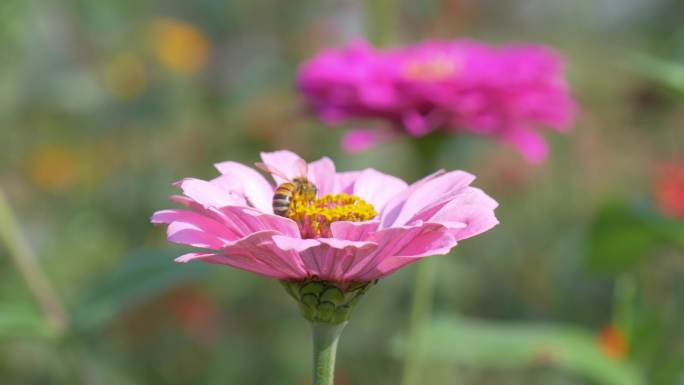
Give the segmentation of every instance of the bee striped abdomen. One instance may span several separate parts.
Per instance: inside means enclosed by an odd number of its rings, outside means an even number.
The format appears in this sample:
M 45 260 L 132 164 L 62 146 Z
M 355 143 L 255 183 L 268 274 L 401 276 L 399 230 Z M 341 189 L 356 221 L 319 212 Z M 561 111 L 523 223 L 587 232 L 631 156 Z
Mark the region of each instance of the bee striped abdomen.
M 287 216 L 293 193 L 296 188 L 295 184 L 290 182 L 286 182 L 278 186 L 273 197 L 272 204 L 274 214 L 281 216 Z

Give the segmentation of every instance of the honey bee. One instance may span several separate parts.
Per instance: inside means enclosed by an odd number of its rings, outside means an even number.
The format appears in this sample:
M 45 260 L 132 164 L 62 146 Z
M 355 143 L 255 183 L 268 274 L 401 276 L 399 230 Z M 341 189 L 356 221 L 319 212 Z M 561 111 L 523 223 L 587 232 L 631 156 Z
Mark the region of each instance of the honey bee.
M 256 163 L 257 167 L 276 176 L 286 180 L 286 182 L 278 185 L 273 196 L 272 205 L 274 214 L 285 217 L 287 217 L 289 212 L 292 201 L 296 197 L 308 202 L 313 201 L 316 197 L 318 191 L 317 186 L 307 179 L 308 169 L 306 162 L 303 160 L 297 164 L 299 176 L 295 177 L 291 179 L 280 171 L 262 163 Z

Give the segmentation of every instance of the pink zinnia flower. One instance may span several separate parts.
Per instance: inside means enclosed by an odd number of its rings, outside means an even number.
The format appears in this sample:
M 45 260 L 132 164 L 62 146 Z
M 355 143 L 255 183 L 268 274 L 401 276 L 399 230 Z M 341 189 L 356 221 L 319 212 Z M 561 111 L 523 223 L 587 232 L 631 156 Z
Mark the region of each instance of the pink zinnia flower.
M 542 46 L 524 45 L 498 48 L 472 41 L 459 40 L 455 41 L 428 41 L 413 46 L 382 50 L 376 49 L 364 42 L 356 42 L 344 48 L 324 50 L 301 66 L 298 76 L 299 87 L 310 107 L 326 123 L 335 125 L 357 118 L 366 119 L 371 118 L 383 120 L 391 130 L 369 133 L 365 130 L 354 130 L 343 140 L 344 147 L 351 151 L 362 150 L 390 137 L 389 133 L 405 132 L 413 136 L 422 136 L 437 130 L 458 133 L 464 132 L 495 137 L 515 147 L 531 162 L 541 162 L 548 153 L 546 142 L 536 128 L 542 125 L 562 132 L 570 127 L 576 107 L 568 91 L 562 61 L 555 52 Z
M 152 223 L 167 224 L 168 241 L 202 249 L 176 258 L 178 262 L 199 261 L 230 266 L 291 283 L 288 289 L 300 302 L 302 293 L 292 293 L 292 287 L 299 289 L 307 282 L 324 282 L 326 287 L 337 287 L 343 296 L 422 258 L 429 256 L 446 254 L 461 240 L 484 232 L 498 223 L 494 213 L 497 203 L 479 189 L 469 186 L 476 177 L 463 171 L 437 172 L 409 186 L 400 179 L 372 169 L 348 172 L 336 172 L 334 163 L 326 157 L 307 165 L 298 155 L 288 151 L 261 153 L 264 168 L 272 171 L 275 184 L 270 182 L 254 169 L 232 161 L 220 163 L 215 166 L 222 175 L 209 181 L 188 178 L 175 183 L 184 193 L 171 199 L 186 208 L 158 211 L 152 217 Z M 292 197 L 288 216 L 275 216 L 272 205 L 276 185 L 301 176 L 305 177 L 318 188 L 315 199 L 307 200 L 296 194 Z M 346 306 L 348 299 L 340 297 L 338 304 Z

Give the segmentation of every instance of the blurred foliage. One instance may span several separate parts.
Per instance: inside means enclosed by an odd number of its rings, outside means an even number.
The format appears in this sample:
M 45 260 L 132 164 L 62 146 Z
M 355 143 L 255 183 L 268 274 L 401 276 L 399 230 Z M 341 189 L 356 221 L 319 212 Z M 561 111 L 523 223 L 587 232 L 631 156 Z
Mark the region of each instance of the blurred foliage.
M 197 280 L 204 276 L 207 266 L 200 264 L 195 264 L 187 266 L 169 263 L 175 256 L 174 252 L 150 249 L 136 251 L 125 258 L 126 264 L 116 271 L 112 272 L 101 281 L 96 282 L 85 290 L 85 297 L 75 310 L 74 315 L 78 329 L 102 328 L 122 313 L 137 305 L 141 305 L 172 289 Z
M 642 259 L 652 257 L 660 250 L 670 247 L 677 247 L 684 250 L 684 222 L 666 218 L 649 208 L 635 208 L 619 203 L 611 203 L 599 208 L 589 229 L 588 250 L 586 255 L 588 267 L 596 272 L 615 272 L 632 270 Z
M 634 385 L 645 384 L 640 375 L 627 363 L 621 361 L 622 357 L 618 353 L 613 357 L 605 354 L 601 344 L 597 344 L 597 337 L 575 327 L 533 323 L 498 322 L 453 318 L 437 320 L 427 331 L 428 357 L 438 362 L 449 362 L 468 366 L 482 370 L 496 368 L 513 369 L 521 370 L 532 367 L 554 367 L 605 385 Z M 611 340 L 602 343 L 610 345 Z
M 631 66 L 646 77 L 652 80 L 658 84 L 678 95 L 679 97 L 684 98 L 684 64 L 660 59 L 644 55 L 635 55 Z
M 539 1 L 396 0 L 324 2 L 214 1 L 3 0 L 0 7 L 0 184 L 18 214 L 21 228 L 70 311 L 71 326 L 63 335 L 52 330 L 14 266 L 7 247 L 0 244 L 0 376 L 2 384 L 306 384 L 309 376 L 309 328 L 278 283 L 228 268 L 171 262 L 185 250 L 166 244 L 164 231 L 149 224 L 151 212 L 169 206 L 172 182 L 186 176 L 209 178 L 216 174 L 210 164 L 229 159 L 251 164 L 260 151 L 289 148 L 309 159 L 329 155 L 341 170 L 373 167 L 412 181 L 424 174 L 413 145 L 402 139 L 354 156 L 339 151 L 342 130 L 325 127 L 305 113 L 293 87 L 297 65 L 321 48 L 366 35 L 377 43 L 398 44 L 429 38 L 471 37 L 492 42 L 532 41 L 555 46 L 567 60 L 571 83 L 582 110 L 573 133 L 550 136 L 552 151 L 547 164 L 530 168 L 514 151 L 481 138 L 454 137 L 432 147 L 435 164 L 446 169 L 466 169 L 479 177 L 475 183 L 500 201 L 500 226 L 483 236 L 463 242 L 453 255 L 441 257 L 435 306 L 440 321 L 430 327 L 431 354 L 423 383 L 434 385 L 500 385 L 684 384 L 684 247 L 683 220 L 675 209 L 684 196 L 672 167 L 660 172 L 662 163 L 684 165 L 682 64 L 684 60 L 684 3 L 678 0 Z M 399 383 L 400 363 L 390 343 L 406 329 L 413 268 L 408 268 L 377 284 L 359 305 L 340 345 L 338 385 Z
M 0 340 L 10 338 L 22 337 L 23 338 L 49 338 L 54 337 L 54 333 L 50 329 L 50 328 L 39 313 L 32 309 L 20 304 L 13 305 L 7 304 L 0 308 Z

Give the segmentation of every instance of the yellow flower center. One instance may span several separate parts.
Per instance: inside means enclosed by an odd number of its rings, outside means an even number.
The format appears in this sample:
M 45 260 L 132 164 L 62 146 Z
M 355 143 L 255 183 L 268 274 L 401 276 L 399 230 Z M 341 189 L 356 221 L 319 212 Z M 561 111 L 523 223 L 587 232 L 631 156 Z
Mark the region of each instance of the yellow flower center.
M 406 64 L 403 69 L 403 75 L 411 80 L 428 81 L 436 81 L 445 79 L 454 75 L 458 71 L 458 66 L 454 58 L 444 55 L 440 55 L 431 58 L 412 60 L 407 63 Z
M 370 220 L 375 217 L 377 213 L 372 205 L 366 202 L 357 196 L 342 193 L 334 195 L 330 194 L 311 200 L 305 198 L 297 195 L 293 196 L 288 214 L 289 218 L 294 220 L 299 226 L 303 238 L 331 237 L 330 224 L 337 221 L 349 221 L 358 222 Z

